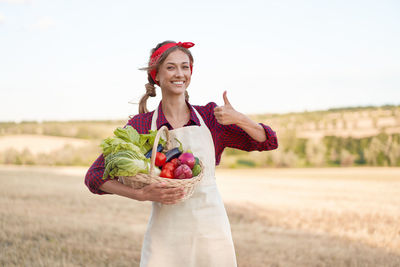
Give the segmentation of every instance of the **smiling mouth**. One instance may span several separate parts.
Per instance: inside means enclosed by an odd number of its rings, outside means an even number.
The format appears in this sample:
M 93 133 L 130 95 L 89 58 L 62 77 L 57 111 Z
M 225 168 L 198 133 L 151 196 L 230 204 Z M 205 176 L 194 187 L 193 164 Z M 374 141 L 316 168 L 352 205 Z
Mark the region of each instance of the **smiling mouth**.
M 172 82 L 173 84 L 178 85 L 182 85 L 186 82 L 182 81 L 175 81 L 177 82 Z

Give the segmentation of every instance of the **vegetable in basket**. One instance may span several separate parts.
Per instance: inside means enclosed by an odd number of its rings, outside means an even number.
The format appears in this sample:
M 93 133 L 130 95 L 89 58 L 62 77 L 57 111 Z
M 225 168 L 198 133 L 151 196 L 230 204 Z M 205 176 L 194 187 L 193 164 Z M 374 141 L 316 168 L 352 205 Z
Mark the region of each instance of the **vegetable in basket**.
M 157 134 L 157 130 L 149 130 L 149 134 L 140 134 L 138 145 L 140 148 L 143 154 L 145 154 L 150 151 L 153 147 L 154 142 Z M 166 142 L 164 139 L 160 138 L 159 140 L 159 144 L 163 147 L 165 146 Z
M 181 165 L 177 167 L 174 171 L 174 177 L 179 179 L 183 179 L 192 178 L 192 172 L 191 168 L 187 165 L 185 164 L 181 164 Z
M 114 178 L 117 176 L 134 176 L 138 173 L 148 173 L 149 169 L 150 159 L 146 158 L 144 154 L 153 146 L 157 132 L 149 130 L 149 134 L 140 134 L 131 126 L 129 125 L 124 128 L 118 127 L 114 132 L 115 136 L 107 138 L 102 141 L 101 145 L 105 159 L 105 169 L 103 179 L 106 179 L 107 177 Z M 166 141 L 160 138 L 159 142 L 161 146 L 165 145 Z M 160 175 L 160 170 L 155 168 L 155 174 Z
M 175 158 L 170 161 L 172 164 L 173 164 L 175 168 L 179 166 L 181 163 L 178 158 Z
M 176 138 L 174 139 L 179 143 L 179 147 L 176 147 L 170 150 L 169 150 L 165 153 L 166 155 L 166 161 L 169 162 L 174 159 L 179 157 L 182 154 L 183 150 L 183 146 L 181 142 Z
M 140 136 L 136 130 L 131 126 L 129 125 L 124 128 L 119 127 L 113 131 L 115 136 L 106 138 L 102 142 L 100 146 L 102 147 L 104 157 L 110 154 L 115 153 L 119 151 L 133 151 L 143 154 L 143 153 L 140 147 Z
M 169 162 L 173 159 L 178 158 L 180 156 L 182 152 L 177 148 L 174 148 L 166 152 L 166 161 Z
M 195 177 L 199 175 L 201 171 L 201 166 L 198 164 L 197 164 L 193 167 L 192 172 L 193 177 Z
M 103 140 L 100 146 L 102 147 L 103 153 L 104 156 L 108 156 L 110 154 L 115 153 L 121 151 L 127 151 L 125 150 L 131 151 L 135 151 L 139 153 L 141 153 L 140 148 L 134 144 L 132 143 L 127 142 L 120 138 L 116 137 L 110 137 Z
M 170 179 L 174 178 L 174 171 L 176 167 L 172 162 L 168 162 L 164 164 L 161 171 L 160 176 L 166 178 L 170 178 Z
M 103 155 L 105 151 L 107 155 L 111 153 L 126 149 L 126 150 L 130 150 L 130 143 L 140 148 L 141 154 L 146 154 L 153 146 L 157 132 L 150 129 L 148 134 L 139 134 L 132 126 L 128 125 L 124 128 L 120 127 L 114 130 L 114 137 L 107 138 L 103 141 L 101 145 L 103 149 Z M 162 147 L 165 146 L 166 142 L 163 138 L 160 138 L 159 143 Z M 118 145 L 123 146 L 118 150 L 114 150 Z
M 124 128 L 118 127 L 114 132 L 115 136 L 104 139 L 101 145 L 105 159 L 105 169 L 103 179 L 106 179 L 107 177 L 114 178 L 118 176 L 134 176 L 140 173 L 149 173 L 152 150 L 157 133 L 157 131 L 150 130 L 148 134 L 140 134 L 131 126 L 129 125 Z M 183 145 L 178 139 L 174 138 L 180 145 L 162 154 L 166 141 L 160 138 L 156 154 L 154 170 L 154 175 L 172 179 L 174 178 L 181 179 L 187 179 L 199 175 L 201 168 L 197 159 L 189 149 L 183 153 Z M 161 170 L 157 167 L 163 168 Z
M 138 173 L 149 173 L 149 166 L 148 162 L 149 160 L 145 158 L 143 154 L 139 154 L 132 151 L 120 151 L 109 155 L 105 157 L 105 170 L 103 175 L 103 179 L 106 179 L 109 175 L 112 179 L 117 176 L 134 176 Z
M 114 135 L 119 138 L 127 142 L 133 143 L 134 144 L 138 144 L 140 139 L 140 136 L 136 130 L 131 126 L 129 125 L 124 128 L 120 127 L 119 127 L 114 130 Z
M 156 154 L 155 161 L 155 165 L 159 167 L 162 167 L 166 162 L 166 155 L 160 152 L 157 152 Z
M 162 166 L 162 170 L 160 175 L 161 177 L 177 179 L 186 179 L 198 176 L 201 172 L 201 167 L 198 158 L 194 156 L 191 152 L 187 152 L 180 154 L 178 158 L 174 158 Z M 179 150 L 179 148 L 175 148 L 171 151 Z M 170 151 L 167 151 L 167 155 L 168 153 Z M 157 162 L 157 157 L 156 160 Z
M 196 162 L 195 158 L 193 154 L 188 152 L 184 152 L 186 153 L 182 153 L 178 158 L 181 163 L 184 164 L 188 165 L 190 168 L 191 169 L 193 168 Z
M 164 148 L 163 145 L 159 144 L 158 144 L 157 148 L 157 152 L 162 152 Z M 152 154 L 152 149 L 151 149 L 145 154 L 146 158 L 151 158 Z

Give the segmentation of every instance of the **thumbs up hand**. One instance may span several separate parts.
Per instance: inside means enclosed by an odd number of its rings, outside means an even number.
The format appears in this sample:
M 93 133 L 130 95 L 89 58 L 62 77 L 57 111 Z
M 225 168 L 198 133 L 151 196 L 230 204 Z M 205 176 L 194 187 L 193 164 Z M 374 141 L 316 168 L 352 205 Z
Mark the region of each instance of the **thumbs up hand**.
M 240 121 L 240 119 L 242 116 L 242 114 L 236 111 L 232 106 L 229 101 L 227 97 L 227 93 L 228 92 L 224 91 L 223 96 L 224 102 L 224 106 L 216 107 L 214 110 L 214 114 L 218 122 L 219 123 L 223 125 L 236 124 Z

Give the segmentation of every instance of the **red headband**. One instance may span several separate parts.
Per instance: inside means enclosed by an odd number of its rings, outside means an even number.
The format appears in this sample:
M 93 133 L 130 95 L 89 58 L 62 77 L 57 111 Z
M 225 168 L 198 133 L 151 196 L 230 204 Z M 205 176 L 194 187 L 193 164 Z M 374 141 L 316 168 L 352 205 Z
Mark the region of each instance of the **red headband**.
M 184 43 L 179 42 L 177 43 L 169 43 L 164 45 L 159 48 L 151 55 L 150 62 L 150 66 L 153 66 L 159 59 L 164 52 L 170 48 L 175 46 L 179 46 L 187 49 L 192 47 L 196 44 L 189 42 L 182 42 Z M 154 82 L 158 85 L 160 84 L 156 81 L 156 77 L 157 71 L 158 70 L 154 69 L 150 71 L 150 74 Z M 192 71 L 192 65 L 190 65 L 191 73 Z

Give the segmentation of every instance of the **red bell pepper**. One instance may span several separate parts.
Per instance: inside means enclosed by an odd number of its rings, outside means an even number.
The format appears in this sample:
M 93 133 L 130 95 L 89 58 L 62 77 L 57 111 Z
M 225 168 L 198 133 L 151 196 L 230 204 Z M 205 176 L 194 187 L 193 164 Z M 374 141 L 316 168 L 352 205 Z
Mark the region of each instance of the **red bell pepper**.
M 173 171 L 169 169 L 163 169 L 160 174 L 160 177 L 168 178 L 173 179 L 174 177 L 173 175 Z
M 160 152 L 158 152 L 156 153 L 155 164 L 156 166 L 161 167 L 165 164 L 166 160 L 166 155 Z

